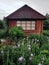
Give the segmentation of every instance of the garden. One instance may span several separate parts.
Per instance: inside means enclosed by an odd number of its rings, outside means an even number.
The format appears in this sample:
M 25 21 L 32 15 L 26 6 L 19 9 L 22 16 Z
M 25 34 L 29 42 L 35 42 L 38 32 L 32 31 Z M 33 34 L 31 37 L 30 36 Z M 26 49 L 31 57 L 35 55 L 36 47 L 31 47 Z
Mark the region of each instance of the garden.
M 41 38 L 36 37 L 37 35 L 36 36 L 34 35 L 30 37 L 28 37 L 21 39 L 18 40 L 16 45 L 10 44 L 12 45 L 6 45 L 0 44 L 0 64 L 3 65 L 49 65 L 49 44 L 45 37 L 43 36 L 42 35 L 43 38 L 40 37 L 42 36 L 38 36 Z
M 49 44 L 48 35 L 49 33 L 47 33 L 46 35 L 45 30 L 42 35 L 35 34 L 27 36 L 25 35 L 22 28 L 20 27 L 15 27 L 17 26 L 13 27 L 8 31 L 10 32 L 7 32 L 7 28 L 6 27 L 2 30 L 1 28 L 0 31 L 0 65 L 49 65 Z

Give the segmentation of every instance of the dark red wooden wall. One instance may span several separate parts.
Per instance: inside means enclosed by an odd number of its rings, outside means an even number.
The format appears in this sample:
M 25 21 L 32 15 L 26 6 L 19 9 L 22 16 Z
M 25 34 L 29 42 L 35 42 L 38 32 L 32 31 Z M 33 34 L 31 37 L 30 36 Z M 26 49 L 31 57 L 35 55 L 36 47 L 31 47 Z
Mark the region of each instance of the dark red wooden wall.
M 43 28 L 43 20 L 37 20 L 35 26 L 35 30 L 24 30 L 24 31 L 26 35 L 34 34 L 38 33 L 36 34 L 42 34 Z M 9 21 L 9 28 L 14 27 L 12 26 L 16 26 L 16 21 L 15 20 L 13 21 Z

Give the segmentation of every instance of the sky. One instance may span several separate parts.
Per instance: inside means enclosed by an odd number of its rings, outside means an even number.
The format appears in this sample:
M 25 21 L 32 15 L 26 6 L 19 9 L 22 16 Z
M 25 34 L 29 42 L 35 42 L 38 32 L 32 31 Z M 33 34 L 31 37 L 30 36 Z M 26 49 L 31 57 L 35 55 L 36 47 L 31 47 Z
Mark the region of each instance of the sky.
M 21 7 L 26 4 L 28 5 L 39 12 L 44 15 L 47 13 L 49 13 L 49 0 L 0 0 L 0 19 L 4 19 L 2 18 L 5 17 L 12 13 L 13 12 Z

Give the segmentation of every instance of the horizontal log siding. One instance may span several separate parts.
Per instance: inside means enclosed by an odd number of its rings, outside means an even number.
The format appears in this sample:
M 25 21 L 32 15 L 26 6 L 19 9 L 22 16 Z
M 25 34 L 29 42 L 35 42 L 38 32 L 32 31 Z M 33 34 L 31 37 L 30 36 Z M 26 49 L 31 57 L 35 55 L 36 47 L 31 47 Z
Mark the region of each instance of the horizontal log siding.
M 38 33 L 36 34 L 42 34 L 43 26 L 43 20 L 37 20 L 35 26 L 35 30 L 24 30 L 24 31 L 26 35 L 34 34 Z M 16 26 L 16 21 L 9 21 L 9 28 L 14 27 L 12 26 Z

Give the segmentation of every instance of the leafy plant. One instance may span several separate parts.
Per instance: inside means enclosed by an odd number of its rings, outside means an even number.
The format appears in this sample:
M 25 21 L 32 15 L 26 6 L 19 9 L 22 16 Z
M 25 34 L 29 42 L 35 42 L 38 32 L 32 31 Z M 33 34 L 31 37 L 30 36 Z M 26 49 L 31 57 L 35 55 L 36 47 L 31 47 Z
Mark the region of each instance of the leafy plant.
M 44 21 L 44 30 L 49 30 L 49 19 L 48 19 Z
M 7 45 L 3 46 L 5 45 L 1 46 L 0 44 L 0 59 L 1 65 L 40 65 L 38 64 L 45 65 L 49 65 L 49 43 L 47 42 L 47 38 L 44 37 L 46 36 L 40 35 L 33 35 L 28 37 L 27 35 L 25 38 L 19 38 L 17 44 L 18 45 Z M 40 47 L 40 42 L 42 44 Z M 16 37 L 12 38 L 14 39 Z M 16 40 L 17 39 L 15 39 L 15 40 Z M 46 42 L 46 43 L 45 44 L 45 42 Z
M 44 30 L 43 32 L 43 36 L 44 35 L 49 37 L 49 30 Z
M 9 33 L 10 37 L 14 38 L 17 37 L 23 37 L 24 35 L 23 29 L 20 27 L 15 27 L 17 26 L 13 27 L 9 30 Z

